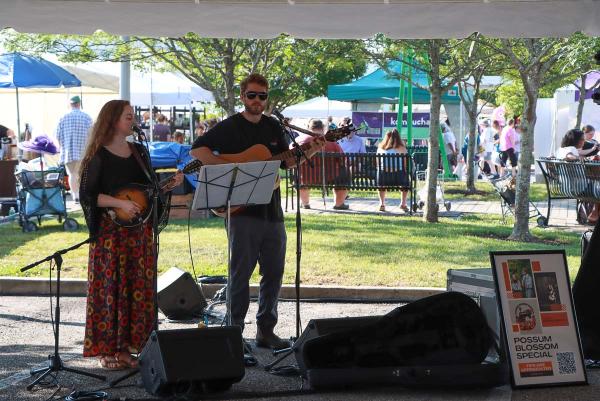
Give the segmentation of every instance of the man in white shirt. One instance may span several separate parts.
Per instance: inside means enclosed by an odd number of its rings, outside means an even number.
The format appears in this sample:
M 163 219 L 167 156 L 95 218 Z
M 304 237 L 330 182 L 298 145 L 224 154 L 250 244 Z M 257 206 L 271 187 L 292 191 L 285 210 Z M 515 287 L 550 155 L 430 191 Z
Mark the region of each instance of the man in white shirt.
M 454 168 L 457 163 L 457 151 L 456 138 L 448 125 L 442 122 L 442 130 L 444 143 L 448 161 L 451 167 Z
M 338 141 L 339 144 L 344 152 L 345 153 L 366 153 L 365 140 L 361 137 L 355 134 L 355 132 L 351 132 L 348 136 Z

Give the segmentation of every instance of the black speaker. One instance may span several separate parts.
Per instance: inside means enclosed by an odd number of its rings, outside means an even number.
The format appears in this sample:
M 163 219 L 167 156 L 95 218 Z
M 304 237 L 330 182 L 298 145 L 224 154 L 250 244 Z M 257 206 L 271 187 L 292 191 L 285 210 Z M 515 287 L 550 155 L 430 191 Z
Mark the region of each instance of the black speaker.
M 140 370 L 144 387 L 149 393 L 157 395 L 167 395 L 182 392 L 198 393 L 208 391 L 219 391 L 228 389 L 232 384 L 238 382 L 243 378 L 245 373 L 241 329 L 235 326 L 195 329 L 162 330 L 153 332 L 141 353 L 139 359 Z
M 303 356 L 303 349 L 304 345 L 307 341 L 317 337 L 336 332 L 352 329 L 357 329 L 376 322 L 383 317 L 381 316 L 363 316 L 359 317 L 330 318 L 324 319 L 314 319 L 310 320 L 307 326 L 293 346 L 294 351 L 298 366 L 302 375 L 305 375 L 306 371 L 306 365 Z
M 190 274 L 174 266 L 158 278 L 157 288 L 158 292 L 158 305 L 160 309 L 169 319 L 176 320 L 186 320 L 201 316 L 207 304 L 205 297 L 199 285 L 194 280 Z

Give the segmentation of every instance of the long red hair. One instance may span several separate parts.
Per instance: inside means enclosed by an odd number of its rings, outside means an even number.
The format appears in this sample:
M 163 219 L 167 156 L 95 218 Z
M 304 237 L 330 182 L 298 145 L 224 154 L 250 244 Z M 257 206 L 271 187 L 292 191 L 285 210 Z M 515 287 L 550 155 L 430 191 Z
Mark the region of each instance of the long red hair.
M 81 171 L 83 171 L 100 148 L 100 147 L 109 144 L 116 132 L 115 128 L 125 108 L 130 105 L 130 102 L 126 100 L 111 100 L 104 105 L 100 111 L 89 136 L 84 156 L 81 163 Z

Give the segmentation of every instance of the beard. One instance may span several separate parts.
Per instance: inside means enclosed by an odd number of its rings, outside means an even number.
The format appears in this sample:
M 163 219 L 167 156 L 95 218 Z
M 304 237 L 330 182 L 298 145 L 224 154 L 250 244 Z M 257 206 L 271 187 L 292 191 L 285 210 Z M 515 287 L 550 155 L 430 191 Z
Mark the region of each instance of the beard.
M 245 111 L 252 115 L 259 115 L 263 113 L 265 109 L 265 105 L 262 103 L 258 102 L 254 102 L 250 103 L 246 103 L 245 106 Z

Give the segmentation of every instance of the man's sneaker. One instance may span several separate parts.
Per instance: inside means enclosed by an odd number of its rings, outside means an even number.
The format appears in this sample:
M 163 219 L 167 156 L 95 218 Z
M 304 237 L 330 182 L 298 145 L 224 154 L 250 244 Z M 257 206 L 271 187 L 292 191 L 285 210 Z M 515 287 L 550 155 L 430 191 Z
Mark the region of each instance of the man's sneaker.
M 344 204 L 337 206 L 333 206 L 333 209 L 336 210 L 347 210 L 349 209 L 349 205 L 344 203 Z
M 256 347 L 269 348 L 276 350 L 288 348 L 291 346 L 290 342 L 282 339 L 275 334 L 271 331 L 262 332 L 258 327 L 256 337 Z

